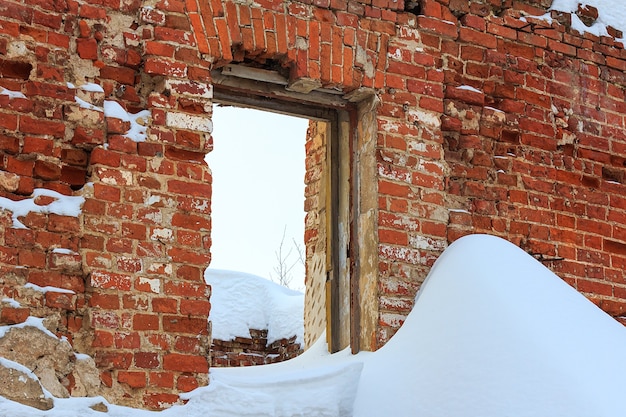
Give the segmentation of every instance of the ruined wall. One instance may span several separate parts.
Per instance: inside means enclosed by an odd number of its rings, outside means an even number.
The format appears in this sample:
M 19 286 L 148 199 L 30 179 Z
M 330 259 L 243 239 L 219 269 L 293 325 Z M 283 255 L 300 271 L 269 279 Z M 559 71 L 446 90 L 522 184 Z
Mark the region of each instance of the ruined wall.
M 233 367 L 262 365 L 276 363 L 294 358 L 303 352 L 302 347 L 296 341 L 296 336 L 286 339 L 280 339 L 268 344 L 267 341 L 268 330 L 260 330 L 250 329 L 251 338 L 239 337 L 229 341 L 213 339 L 211 346 L 211 367 Z
M 0 4 L 0 195 L 0 289 L 4 298 L 0 318 L 4 324 L 23 322 L 28 315 L 53 318 L 47 322 L 53 333 L 67 336 L 76 350 L 93 355 L 100 371 L 103 393 L 114 402 L 158 408 L 179 400 L 176 393 L 207 383 L 209 335 L 207 324 L 209 290 L 201 275 L 210 260 L 210 174 L 203 157 L 210 149 L 211 70 L 234 62 L 273 70 L 287 78 L 287 88 L 304 94 L 320 88 L 356 101 L 370 93 L 370 106 L 358 105 L 360 120 L 375 120 L 377 144 L 356 142 L 358 162 L 375 160 L 351 179 L 373 198 L 354 201 L 355 241 L 367 256 L 350 260 L 367 273 L 352 308 L 360 310 L 360 349 L 377 349 L 393 335 L 412 306 L 414 295 L 435 259 L 450 242 L 467 233 L 484 232 L 504 236 L 535 255 L 608 312 L 620 317 L 626 305 L 626 282 L 622 271 L 626 258 L 624 175 L 626 155 L 624 118 L 625 52 L 613 39 L 570 31 L 569 15 L 556 13 L 552 24 L 528 16 L 543 15 L 551 1 L 423 0 L 418 2 L 321 0 L 244 2 L 179 0 L 149 1 L 3 0 Z M 58 209 L 64 195 L 75 197 L 81 213 Z M 311 222 L 306 236 L 311 246 L 319 223 Z M 580 9 L 584 20 L 593 21 L 593 13 Z
M 460 236 L 471 233 L 491 233 L 511 240 L 536 257 L 612 315 L 620 318 L 626 305 L 623 268 L 626 243 L 624 232 L 624 70 L 626 66 L 624 48 L 612 39 L 569 30 L 571 15 L 553 12 L 554 24 L 530 17 L 544 14 L 551 1 L 507 2 L 424 1 L 415 28 L 401 28 L 389 47 L 386 93 L 382 94 L 379 165 L 381 264 L 380 276 L 381 342 L 387 339 L 410 309 L 415 291 L 439 252 Z M 593 10 L 579 7 L 578 15 L 590 25 L 594 20 Z M 620 38 L 622 34 L 609 28 L 612 34 Z
M 203 280 L 203 271 L 210 259 L 210 174 L 202 158 L 210 148 L 210 87 L 207 77 L 209 64 L 199 59 L 189 16 L 181 2 L 10 1 L 0 4 L 0 168 L 0 196 L 5 210 L 0 211 L 0 288 L 2 296 L 15 301 L 2 304 L 2 323 L 22 322 L 29 315 L 55 318 L 46 323 L 55 334 L 68 337 L 77 351 L 92 355 L 100 371 L 102 393 L 113 402 L 156 408 L 178 401 L 177 393 L 207 383 L 209 338 L 207 323 L 209 289 Z M 55 206 L 55 202 L 66 200 L 62 195 L 81 197 L 81 212 L 67 213 Z M 15 224 L 16 209 L 7 201 L 33 202 L 37 207 L 16 217 L 23 225 Z M 56 190 L 59 195 L 42 192 L 38 189 Z
M 327 212 L 326 208 L 327 200 L 328 171 L 325 167 L 327 163 L 327 138 L 328 123 L 311 121 L 307 130 L 306 151 L 305 203 L 304 208 L 306 213 L 305 224 L 306 230 L 304 239 L 306 255 L 306 274 L 304 320 L 305 348 L 310 347 L 325 332 L 327 322 L 326 317 L 327 307 L 326 302 L 327 292 L 326 288 L 327 266 Z

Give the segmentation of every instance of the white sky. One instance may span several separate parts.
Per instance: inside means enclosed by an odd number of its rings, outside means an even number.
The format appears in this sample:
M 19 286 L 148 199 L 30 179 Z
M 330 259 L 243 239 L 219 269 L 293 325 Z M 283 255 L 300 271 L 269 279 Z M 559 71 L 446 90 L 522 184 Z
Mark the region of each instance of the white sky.
M 270 273 L 275 277 L 274 268 L 277 264 L 276 253 L 286 226 L 285 251 L 293 248 L 293 238 L 303 249 L 304 221 L 304 199 L 305 151 L 304 147 L 308 120 L 249 109 L 214 106 L 213 121 L 214 150 L 206 157 L 213 174 L 212 221 L 212 255 L 211 268 L 245 272 L 268 278 Z M 303 289 L 304 267 L 298 264 L 292 271 L 294 277 L 290 288 Z M 294 262 L 298 259 L 295 248 L 288 260 Z

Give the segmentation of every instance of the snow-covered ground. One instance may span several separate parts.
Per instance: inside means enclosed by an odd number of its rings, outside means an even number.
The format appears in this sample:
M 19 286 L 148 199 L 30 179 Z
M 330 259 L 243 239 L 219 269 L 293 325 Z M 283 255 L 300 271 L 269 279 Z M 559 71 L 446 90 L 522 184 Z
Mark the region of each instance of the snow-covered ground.
M 218 416 L 337 416 L 376 417 L 384 415 L 428 417 L 577 416 L 584 417 L 625 416 L 626 408 L 622 385 L 626 364 L 620 356 L 626 345 L 626 329 L 519 248 L 499 238 L 485 235 L 471 235 L 454 242 L 437 261 L 417 296 L 415 307 L 398 333 L 378 352 L 351 355 L 348 350 L 329 356 L 322 340 L 298 358 L 278 364 L 244 368 L 211 369 L 211 384 L 184 395 L 190 402 L 158 413 L 109 405 L 108 413 L 93 412 L 88 406 L 103 399 L 55 399 L 55 407 L 46 413 L 5 400 L 0 400 L 0 415 L 17 417 L 52 416 L 75 417 L 91 416 L 130 417 L 181 416 L 193 417 Z

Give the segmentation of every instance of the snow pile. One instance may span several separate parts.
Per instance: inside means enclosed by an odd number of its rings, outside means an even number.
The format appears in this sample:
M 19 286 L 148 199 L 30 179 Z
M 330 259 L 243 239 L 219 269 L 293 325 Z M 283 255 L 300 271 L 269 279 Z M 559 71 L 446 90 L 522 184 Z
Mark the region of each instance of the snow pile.
M 616 417 L 626 415 L 626 403 L 622 395 L 622 376 L 626 374 L 626 365 L 619 355 L 626 347 L 626 329 L 611 318 L 522 250 L 501 239 L 484 235 L 463 237 L 451 245 L 437 261 L 419 293 L 413 310 L 398 333 L 379 352 L 351 355 L 346 351 L 328 355 L 323 340 L 295 359 L 277 364 L 253 367 L 211 369 L 211 384 L 182 396 L 190 402 L 158 413 L 108 405 L 108 412 L 96 415 L 115 417 L 171 417 L 183 415 L 188 417 L 265 416 L 342 416 L 491 417 L 516 416 Z M 45 413 L 0 398 L 0 415 L 80 417 L 97 414 L 88 406 L 104 400 L 97 399 L 55 399 L 55 408 Z M 258 294 L 247 292 L 238 298 L 240 304 L 253 303 Z
M 577 0 L 554 0 L 549 10 L 554 10 L 569 13 L 571 13 L 571 18 L 572 28 L 581 33 L 587 32 L 599 36 L 611 36 L 607 30 L 607 25 L 626 33 L 626 9 L 622 0 L 587 0 L 583 1 Z M 590 26 L 586 26 L 575 13 L 577 11 L 579 3 L 589 6 L 595 7 L 598 11 L 598 19 Z M 542 16 L 529 16 L 544 20 L 549 23 L 553 22 L 549 13 Z M 624 38 L 620 38 L 615 40 L 625 44 Z M 527 21 L 523 17 L 522 21 Z
M 491 236 L 475 235 L 456 240 L 438 259 L 418 295 L 415 306 L 403 326 L 388 344 L 366 359 L 354 411 L 355 416 L 399 415 L 460 417 L 475 416 L 487 417 L 516 416 L 625 416 L 626 408 L 621 381 L 626 371 L 626 364 L 617 356 L 626 346 L 626 329 L 522 250 L 508 242 Z
M 205 281 L 212 287 L 211 298 L 211 309 L 209 319 L 212 323 L 212 338 L 220 340 L 232 340 L 236 337 L 251 338 L 249 329 L 268 330 L 268 345 L 283 338 L 288 339 L 297 335 L 296 342 L 303 346 L 304 321 L 303 323 L 304 294 L 287 288 L 255 275 L 240 272 L 212 269 L 206 269 L 205 274 Z
M 81 212 L 82 205 L 86 200 L 80 196 L 67 196 L 51 190 L 38 188 L 34 190 L 31 198 L 17 201 L 14 201 L 0 196 L 0 210 L 7 210 L 12 212 L 13 228 L 19 228 L 26 229 L 27 227 L 17 219 L 26 215 L 31 212 L 77 217 Z M 47 205 L 39 205 L 35 203 L 36 198 L 41 196 L 55 199 Z

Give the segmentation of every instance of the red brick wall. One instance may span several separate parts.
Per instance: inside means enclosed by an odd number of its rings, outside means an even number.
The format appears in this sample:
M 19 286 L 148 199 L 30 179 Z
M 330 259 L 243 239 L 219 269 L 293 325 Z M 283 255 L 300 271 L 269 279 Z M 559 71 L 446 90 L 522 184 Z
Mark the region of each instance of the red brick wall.
M 622 271 L 626 258 L 624 171 L 626 157 L 624 115 L 626 54 L 612 39 L 570 32 L 567 15 L 556 14 L 553 26 L 521 15 L 543 15 L 550 0 L 505 1 L 421 0 L 418 15 L 404 11 L 404 1 L 322 1 L 283 2 L 260 0 L 251 5 L 226 1 L 60 1 L 2 0 L 0 7 L 0 86 L 23 93 L 26 99 L 0 95 L 0 198 L 27 199 L 37 187 L 86 197 L 80 217 L 30 213 L 23 221 L 28 229 L 12 229 L 11 213 L 0 212 L 0 291 L 22 303 L 20 309 L 4 304 L 0 316 L 4 323 L 23 321 L 27 314 L 55 317 L 54 331 L 69 337 L 79 351 L 95 355 L 107 396 L 117 402 L 157 408 L 177 400 L 176 393 L 208 382 L 208 329 L 209 291 L 201 276 L 210 259 L 210 172 L 202 160 L 210 148 L 211 69 L 233 62 L 273 63 L 283 67 L 293 84 L 299 81 L 348 93 L 366 87 L 377 93 L 377 176 L 373 179 L 378 197 L 376 245 L 378 249 L 377 334 L 367 336 L 373 349 L 385 343 L 401 324 L 428 269 L 448 243 L 467 233 L 484 232 L 506 237 L 542 259 L 561 276 L 612 315 L 621 316 L 626 305 L 626 281 Z M 132 113 L 149 109 L 147 142 L 136 143 L 124 137 L 127 123 L 77 105 L 75 95 L 97 106 L 112 99 Z M 28 282 L 74 290 L 74 294 L 36 292 L 23 286 Z M 99 84 L 105 92 L 85 92 L 74 87 L 88 82 Z M 55 253 L 55 248 L 71 249 L 70 255 Z
M 456 238 L 471 233 L 492 233 L 512 241 L 535 256 L 614 317 L 624 314 L 626 281 L 623 270 L 626 242 L 624 231 L 624 96 L 626 53 L 613 39 L 569 31 L 569 14 L 553 13 L 554 25 L 535 19 L 520 20 L 521 16 L 543 15 L 550 2 L 504 2 L 424 1 L 414 29 L 401 28 L 389 47 L 390 53 L 386 76 L 387 88 L 380 111 L 379 192 L 381 196 L 379 234 L 381 253 L 380 342 L 387 340 L 410 310 L 416 289 L 440 251 Z
M 294 358 L 303 352 L 302 347 L 296 341 L 296 336 L 286 339 L 280 339 L 275 341 L 268 345 L 267 340 L 267 330 L 260 330 L 250 329 L 251 338 L 237 337 L 233 340 L 228 341 L 213 339 L 211 346 L 211 367 L 237 367 L 246 366 L 263 365 L 281 362 Z
M 77 350 L 93 355 L 101 372 L 104 394 L 112 401 L 158 409 L 178 400 L 177 393 L 208 383 L 209 334 L 207 327 L 209 289 L 203 279 L 203 271 L 210 261 L 210 173 L 203 159 L 210 146 L 210 109 L 211 87 L 207 79 L 209 63 L 200 59 L 185 4 L 171 1 L 142 6 L 141 2 L 37 1 L 6 0 L 0 6 L 0 86 L 24 94 L 26 98 L 0 97 L 0 196 L 14 200 L 28 198 L 35 188 L 49 188 L 65 194 L 85 196 L 80 217 L 29 214 L 23 222 L 29 229 L 12 229 L 11 213 L 3 212 L 0 218 L 0 287 L 3 297 L 12 297 L 23 305 L 16 310 L 3 303 L 2 320 L 6 323 L 21 321 L 29 314 L 58 318 L 53 330 L 70 338 Z M 124 136 L 130 123 L 78 106 L 75 96 L 101 108 L 104 100 L 115 100 L 131 113 L 149 109 L 147 141 L 138 143 Z M 53 291 L 43 294 L 23 287 L 26 283 L 74 290 L 70 295 Z M 84 92 L 79 87 L 88 82 L 100 85 L 104 92 Z M 71 255 L 55 253 L 54 248 L 71 249 Z

